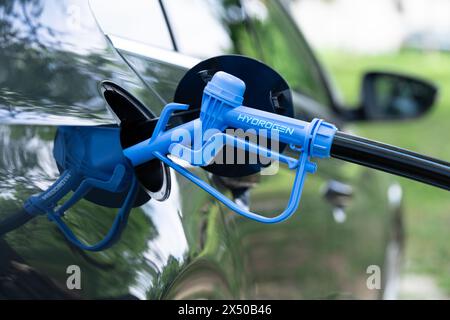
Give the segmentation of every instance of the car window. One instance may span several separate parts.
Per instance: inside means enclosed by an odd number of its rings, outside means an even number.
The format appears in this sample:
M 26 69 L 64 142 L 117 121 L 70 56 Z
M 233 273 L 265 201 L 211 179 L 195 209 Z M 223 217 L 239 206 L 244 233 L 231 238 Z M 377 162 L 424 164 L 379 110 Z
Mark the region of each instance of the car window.
M 182 53 L 203 59 L 223 54 L 241 53 L 256 58 L 261 58 L 257 49 L 255 36 L 250 33 L 245 19 L 245 15 L 239 0 L 167 0 L 163 2 L 165 10 L 166 10 L 178 49 Z
M 283 75 L 294 90 L 309 96 L 324 105 L 331 105 L 325 83 L 321 79 L 320 71 L 317 66 L 305 41 L 285 12 L 281 6 L 277 1 L 269 0 L 243 0 L 242 3 L 245 9 L 248 19 L 258 38 L 265 62 Z
M 100 26 L 105 34 L 117 36 L 131 40 L 136 41 L 166 49 L 173 50 L 173 45 L 167 25 L 160 5 L 158 0 L 132 0 L 122 1 L 100 0 L 90 0 L 91 8 Z

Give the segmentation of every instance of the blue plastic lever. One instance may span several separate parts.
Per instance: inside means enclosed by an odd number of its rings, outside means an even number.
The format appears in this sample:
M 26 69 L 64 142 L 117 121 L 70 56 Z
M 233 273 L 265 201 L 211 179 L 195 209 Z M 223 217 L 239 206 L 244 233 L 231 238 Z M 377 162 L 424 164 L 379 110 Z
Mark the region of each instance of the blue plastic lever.
M 58 163 L 66 169 L 57 180 L 48 189 L 41 193 L 30 197 L 24 204 L 24 209 L 31 215 L 46 215 L 50 221 L 53 221 L 71 243 L 84 250 L 97 251 L 104 250 L 116 242 L 126 225 L 128 216 L 136 198 L 139 185 L 129 161 L 123 155 L 119 137 L 119 128 L 107 127 L 69 127 L 59 127 L 59 133 L 55 141 L 54 155 Z M 110 197 L 124 194 L 124 199 L 121 203 L 119 211 L 110 229 L 104 238 L 97 243 L 92 245 L 86 244 L 79 239 L 64 221 L 63 217 L 70 208 L 89 193 L 98 190 L 110 192 Z M 59 202 L 72 191 L 71 197 L 59 206 Z
M 180 144 L 172 144 L 169 149 L 170 154 L 186 161 L 193 165 L 200 166 L 208 166 L 221 149 L 226 145 L 239 148 L 239 149 L 253 153 L 264 155 L 266 158 L 282 162 L 288 165 L 289 169 L 295 169 L 298 165 L 298 160 L 275 152 L 271 150 L 240 138 L 235 137 L 224 133 L 217 133 L 212 136 L 206 141 L 202 147 L 196 150 Z M 216 151 L 214 153 L 204 152 L 207 147 Z M 211 144 L 214 146 L 211 148 Z

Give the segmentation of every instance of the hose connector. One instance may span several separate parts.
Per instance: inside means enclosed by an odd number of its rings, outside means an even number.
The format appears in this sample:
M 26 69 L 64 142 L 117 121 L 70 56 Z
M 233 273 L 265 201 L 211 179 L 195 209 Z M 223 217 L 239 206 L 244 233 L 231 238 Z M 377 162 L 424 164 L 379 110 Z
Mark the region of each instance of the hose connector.
M 332 124 L 325 121 L 321 119 L 313 119 L 310 124 L 312 127 L 310 138 L 309 148 L 309 153 L 311 157 L 316 158 L 329 158 L 330 156 L 331 147 L 335 134 L 337 131 L 337 127 Z
M 230 74 L 220 71 L 213 76 L 206 86 L 203 93 L 200 117 L 202 124 L 202 129 L 204 132 L 209 129 L 216 129 L 223 131 L 227 126 L 225 115 L 228 111 L 237 107 L 241 106 L 244 100 L 244 95 L 246 87 L 245 83 L 240 79 Z

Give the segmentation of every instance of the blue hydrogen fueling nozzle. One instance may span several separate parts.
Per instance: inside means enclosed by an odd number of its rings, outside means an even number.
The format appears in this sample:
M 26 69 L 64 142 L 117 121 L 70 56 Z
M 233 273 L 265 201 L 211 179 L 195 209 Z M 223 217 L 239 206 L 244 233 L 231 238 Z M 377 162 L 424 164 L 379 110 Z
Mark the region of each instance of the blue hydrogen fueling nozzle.
M 60 177 L 45 191 L 29 198 L 24 205 L 24 211 L 31 216 L 46 215 L 50 221 L 54 222 L 67 239 L 75 246 L 85 250 L 94 251 L 104 250 L 116 242 L 125 226 L 131 208 L 135 206 L 139 188 L 132 166 L 123 154 L 119 136 L 120 128 L 107 126 L 91 127 L 63 126 L 58 128 L 57 134 L 55 139 L 54 156 L 61 173 Z M 75 234 L 63 220 L 64 213 L 83 198 L 86 198 L 103 206 L 114 208 L 120 208 L 110 229 L 104 238 L 97 243 L 92 245 L 87 244 L 77 238 Z M 73 194 L 60 205 L 59 203 L 69 193 Z
M 164 131 L 165 127 L 173 112 L 188 109 L 187 105 L 172 103 L 165 107 L 158 122 L 151 138 L 128 148 L 123 151 L 125 155 L 135 167 L 155 158 L 159 159 L 217 199 L 230 209 L 243 216 L 264 223 L 275 223 L 283 221 L 290 217 L 298 208 L 306 175 L 315 172 L 317 167 L 310 159 L 315 158 L 326 158 L 330 156 L 331 147 L 337 128 L 331 124 L 319 119 L 308 122 L 244 106 L 243 105 L 246 86 L 242 80 L 230 74 L 220 71 L 213 76 L 204 89 L 200 113 L 200 117 L 170 130 Z M 286 164 L 291 169 L 295 169 L 296 173 L 290 198 L 285 211 L 273 217 L 267 217 L 244 209 L 207 183 L 200 179 L 174 160 L 170 159 L 168 155 L 185 160 L 191 165 L 202 166 L 209 164 L 224 146 L 230 146 L 253 153 L 263 155 L 272 160 L 277 160 Z M 298 159 L 291 158 L 272 150 L 224 132 L 228 128 L 234 128 L 244 130 L 250 130 L 287 144 L 300 154 Z M 177 142 L 176 137 L 182 136 L 184 132 L 188 134 L 195 142 L 189 146 L 182 142 Z M 205 142 L 198 143 L 198 139 Z
M 332 157 L 401 176 L 445 189 L 450 191 L 450 163 L 435 159 L 396 147 L 340 132 L 334 125 L 320 119 L 314 119 L 310 122 L 300 120 L 293 117 L 292 97 L 288 85 L 282 77 L 269 67 L 257 61 L 246 57 L 229 55 L 216 57 L 203 61 L 188 71 L 178 86 L 174 101 L 181 101 L 185 103 L 169 103 L 164 108 L 150 138 L 123 149 L 121 141 L 121 127 L 103 126 L 92 127 L 60 126 L 57 131 L 53 153 L 61 175 L 48 189 L 29 198 L 18 213 L 0 222 L 0 236 L 19 227 L 35 216 L 46 215 L 61 231 L 72 244 L 84 250 L 97 251 L 107 249 L 117 241 L 126 225 L 131 208 L 140 206 L 151 198 L 145 191 L 145 182 L 139 180 L 142 165 L 158 160 L 170 167 L 217 199 L 230 209 L 240 215 L 264 223 L 278 223 L 290 217 L 298 209 L 306 176 L 315 173 L 318 165 L 312 160 Z M 278 161 L 287 165 L 289 169 L 296 171 L 290 197 L 284 211 L 270 217 L 252 212 L 240 206 L 212 186 L 189 171 L 184 164 L 201 167 L 214 174 L 230 177 L 243 176 L 259 172 L 264 166 L 261 160 L 248 164 L 250 154 L 272 161 Z M 64 214 L 82 198 L 102 206 L 119 209 L 113 224 L 104 238 L 94 245 L 89 245 L 80 240 L 64 221 Z M 175 113 L 179 117 L 199 108 L 200 113 L 197 119 L 190 118 L 178 126 L 168 125 Z M 287 145 L 297 157 L 287 156 L 281 152 Z M 244 153 L 244 167 L 240 164 L 235 151 Z M 150 135 L 139 135 L 133 143 Z M 232 148 L 233 152 L 224 152 L 228 148 Z

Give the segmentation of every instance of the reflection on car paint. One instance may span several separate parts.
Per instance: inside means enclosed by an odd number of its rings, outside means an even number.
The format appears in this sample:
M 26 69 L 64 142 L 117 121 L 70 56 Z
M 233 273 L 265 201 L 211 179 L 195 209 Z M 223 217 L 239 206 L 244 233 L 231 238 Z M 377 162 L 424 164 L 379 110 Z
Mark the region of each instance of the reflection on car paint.
M 149 240 L 147 244 L 148 250 L 143 253 L 144 258 L 161 274 L 172 258 L 180 263 L 184 263 L 189 251 L 189 248 L 181 219 L 182 211 L 182 205 L 177 181 L 174 175 L 170 175 L 172 179 L 171 183 L 172 187 L 170 201 L 159 202 L 154 200 L 144 204 L 141 208 L 144 215 L 152 221 L 155 227 L 158 232 L 153 239 Z M 131 292 L 138 297 L 145 298 L 145 293 L 151 290 L 151 281 L 145 279 L 149 275 L 139 274 L 135 285 L 130 288 Z
M 86 253 L 72 246 L 42 217 L 0 239 L 0 297 L 80 298 L 186 298 L 227 297 L 311 298 L 348 296 L 348 291 L 359 297 L 374 297 L 378 292 L 369 292 L 365 286 L 365 268 L 370 264 L 383 264 L 390 217 L 385 205 L 387 177 L 349 165 L 339 166 L 331 161 L 322 165 L 321 173 L 311 179 L 305 191 L 302 213 L 286 224 L 272 228 L 247 221 L 221 210 L 206 194 L 179 177 L 174 177 L 178 189 L 166 201 L 175 203 L 166 218 L 163 207 L 157 214 L 150 212 L 164 205 L 150 202 L 143 208 L 133 209 L 121 242 L 103 253 Z M 130 92 L 158 115 L 164 103 L 145 86 L 109 44 L 95 24 L 85 0 L 54 1 L 28 0 L 5 0 L 0 3 L 0 35 L 0 151 L 0 219 L 22 206 L 29 196 L 46 188 L 57 179 L 58 171 L 51 153 L 57 125 L 90 125 L 102 123 L 114 123 L 97 88 L 102 79 L 113 81 Z M 148 85 L 154 87 L 165 100 L 171 101 L 177 83 L 186 69 L 128 53 L 130 62 Z M 66 216 L 77 234 L 85 240 L 95 240 L 109 228 L 115 211 L 83 201 Z M 359 188 L 353 204 L 348 208 L 348 220 L 338 228 L 332 219 L 331 209 L 316 192 L 328 179 L 338 177 Z M 285 173 L 276 180 L 264 180 L 251 192 L 251 203 L 255 210 L 276 210 L 285 205 L 289 175 Z M 236 23 L 233 27 L 236 43 L 233 52 L 238 50 L 247 55 L 261 57 L 242 25 Z M 82 291 L 65 291 L 66 267 L 74 264 L 80 266 L 82 274 Z M 83 16 L 81 28 L 66 28 L 65 19 L 69 5 L 78 5 Z M 274 35 L 267 33 L 260 41 L 263 51 L 274 52 L 273 43 L 263 40 Z M 304 39 L 280 33 L 304 46 Z M 167 230 L 168 223 L 183 227 L 182 234 L 178 227 Z M 304 53 L 295 62 L 310 61 Z M 30 21 L 25 20 L 23 12 L 29 13 Z M 210 177 L 198 172 L 205 179 Z M 160 257 L 155 263 L 152 257 Z

